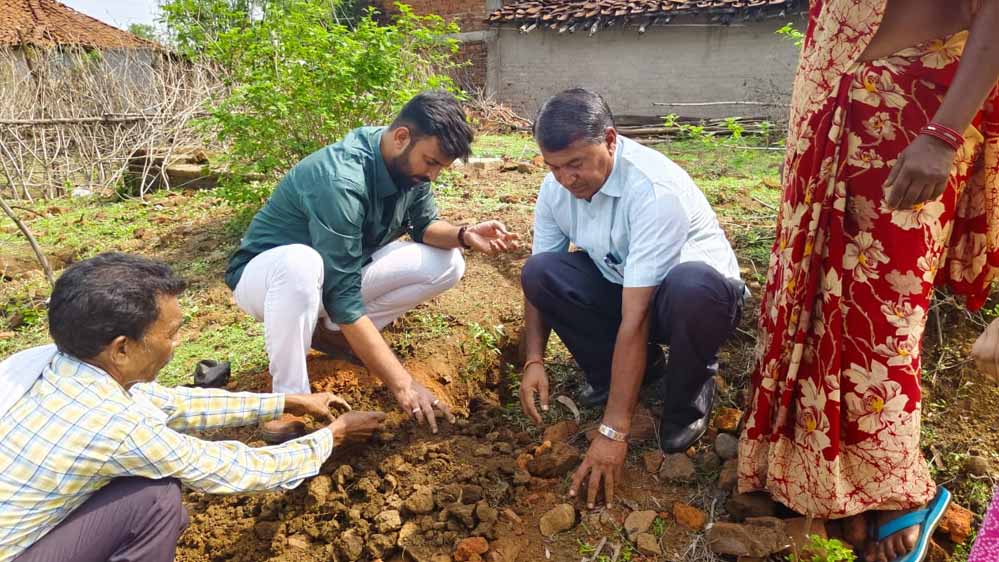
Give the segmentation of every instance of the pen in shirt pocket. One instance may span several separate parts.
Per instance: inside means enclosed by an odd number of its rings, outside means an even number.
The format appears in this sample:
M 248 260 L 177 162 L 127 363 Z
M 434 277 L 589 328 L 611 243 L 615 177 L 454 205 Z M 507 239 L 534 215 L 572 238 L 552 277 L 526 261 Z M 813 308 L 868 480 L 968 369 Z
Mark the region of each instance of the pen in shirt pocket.
M 604 258 L 604 263 L 614 271 L 621 275 L 620 267 L 621 265 L 621 260 L 612 253 L 607 253 Z

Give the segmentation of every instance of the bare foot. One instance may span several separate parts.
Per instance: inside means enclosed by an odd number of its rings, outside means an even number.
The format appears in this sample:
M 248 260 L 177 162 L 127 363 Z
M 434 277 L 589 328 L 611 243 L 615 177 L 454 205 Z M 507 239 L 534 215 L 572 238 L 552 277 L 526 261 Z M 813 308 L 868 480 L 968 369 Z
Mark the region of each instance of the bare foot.
M 862 552 L 868 542 L 868 531 L 867 527 L 868 515 L 867 512 L 844 518 L 840 520 L 843 540 L 851 546 L 858 552 Z
M 914 525 L 893 534 L 879 542 L 873 539 L 869 541 L 865 551 L 865 562 L 892 562 L 910 552 L 914 549 L 919 537 L 920 525 Z M 922 508 L 922 507 L 904 510 L 892 511 L 878 511 L 874 513 L 875 521 L 879 527 L 902 515 Z

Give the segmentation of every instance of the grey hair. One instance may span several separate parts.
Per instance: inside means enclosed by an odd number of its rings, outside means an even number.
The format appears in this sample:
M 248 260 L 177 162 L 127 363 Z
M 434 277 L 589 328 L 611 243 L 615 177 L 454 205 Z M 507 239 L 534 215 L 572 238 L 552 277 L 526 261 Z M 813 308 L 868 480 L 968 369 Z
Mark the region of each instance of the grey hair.
M 542 150 L 559 151 L 582 139 L 594 144 L 603 142 L 607 128 L 614 127 L 613 115 L 606 101 L 596 92 L 582 88 L 572 88 L 564 91 L 550 98 L 542 104 L 537 113 L 533 129 L 534 136 Z

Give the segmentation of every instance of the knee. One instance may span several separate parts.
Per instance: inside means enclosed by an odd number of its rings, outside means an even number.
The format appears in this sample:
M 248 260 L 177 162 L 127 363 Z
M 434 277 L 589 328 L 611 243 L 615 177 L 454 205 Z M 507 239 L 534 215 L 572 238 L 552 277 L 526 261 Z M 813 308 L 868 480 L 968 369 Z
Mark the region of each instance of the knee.
M 438 293 L 445 291 L 455 286 L 464 275 L 466 264 L 461 251 L 456 249 L 443 249 L 431 247 L 424 247 L 422 253 L 421 260 L 416 279 L 418 283 L 431 287 Z
M 672 269 L 663 282 L 663 289 L 672 309 L 680 314 L 689 313 L 701 317 L 715 313 L 728 314 L 729 302 L 725 278 L 714 268 L 702 262 L 686 262 L 678 265 Z
M 550 284 L 548 282 L 551 276 L 552 266 L 557 257 L 556 253 L 542 253 L 531 256 L 524 265 L 521 272 L 521 286 L 526 299 L 533 304 L 536 304 L 545 287 Z
M 289 292 L 300 298 L 304 297 L 307 300 L 318 300 L 324 277 L 324 266 L 322 257 L 315 249 L 303 244 L 290 245 L 283 249 L 281 260 L 277 264 L 276 271 L 274 271 L 276 286 L 280 286 L 282 292 Z
M 443 290 L 447 290 L 455 286 L 462 278 L 465 272 L 466 264 L 464 257 L 461 251 L 457 249 L 441 250 L 446 254 L 443 258 L 443 274 L 438 277 L 437 284 L 441 286 Z

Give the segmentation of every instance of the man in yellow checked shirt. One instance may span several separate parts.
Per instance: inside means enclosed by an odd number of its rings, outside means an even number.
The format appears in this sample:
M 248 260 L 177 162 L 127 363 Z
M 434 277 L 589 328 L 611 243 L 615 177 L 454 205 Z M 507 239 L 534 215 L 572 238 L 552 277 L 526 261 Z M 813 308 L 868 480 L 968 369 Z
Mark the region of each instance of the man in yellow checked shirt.
M 349 412 L 333 420 L 331 404 L 347 405 L 333 394 L 296 395 L 239 393 L 195 388 L 167 388 L 151 382 L 172 357 L 183 318 L 177 298 L 186 285 L 164 264 L 128 254 L 104 254 L 69 267 L 55 284 L 49 307 L 50 332 L 55 344 L 26 350 L 0 363 L 0 535 L 0 562 L 173 561 L 178 537 L 187 524 L 187 514 L 181 503 L 180 484 L 206 493 L 231 493 L 292 488 L 317 472 L 337 442 L 367 437 L 380 426 L 385 414 L 374 412 Z M 235 441 L 207 442 L 180 432 L 247 425 L 276 418 L 286 412 L 331 421 L 327 427 L 279 446 L 254 449 Z

